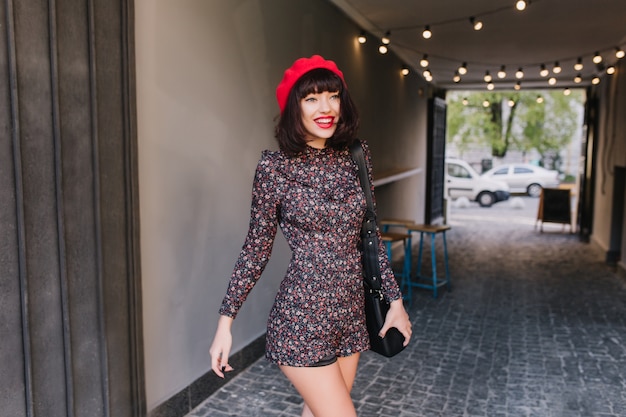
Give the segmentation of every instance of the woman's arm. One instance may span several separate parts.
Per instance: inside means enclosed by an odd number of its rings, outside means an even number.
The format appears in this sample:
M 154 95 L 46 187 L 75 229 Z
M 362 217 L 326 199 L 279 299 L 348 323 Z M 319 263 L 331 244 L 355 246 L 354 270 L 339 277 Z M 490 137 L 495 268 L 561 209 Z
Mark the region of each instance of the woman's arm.
M 402 295 L 392 270 L 390 262 L 387 255 L 387 251 L 380 234 L 380 230 L 377 227 L 377 231 L 379 246 L 378 251 L 381 275 L 381 285 L 383 294 L 390 303 L 390 308 L 388 312 L 383 326 L 380 331 L 380 336 L 384 337 L 389 329 L 393 327 L 397 328 L 405 338 L 404 342 L 404 346 L 408 345 L 412 332 L 412 325 L 403 304 Z M 374 191 L 371 158 L 371 154 L 366 143 L 363 141 L 366 162 L 368 169 L 368 175 L 371 186 L 372 198 L 376 211 L 376 203 Z
M 257 166 L 253 183 L 252 194 L 251 212 L 248 233 L 230 279 L 227 291 L 220 308 L 220 317 L 210 350 L 212 370 L 220 377 L 224 378 L 224 372 L 233 370 L 228 361 L 232 343 L 231 326 L 241 306 L 260 277 L 270 257 L 278 225 L 279 193 L 277 189 L 276 173 L 269 153 L 265 152 Z
M 379 244 L 378 251 L 378 256 L 380 264 L 381 282 L 382 291 L 385 298 L 390 302 L 402 298 L 402 295 L 396 280 L 387 255 L 387 251 L 381 237 L 380 230 L 377 224 L 377 235 Z M 362 142 L 367 168 L 369 180 L 371 186 L 372 198 L 375 210 L 377 213 L 375 193 L 374 190 L 371 157 L 371 153 L 366 142 Z
M 270 153 L 264 152 L 263 156 L 257 166 L 253 183 L 250 219 L 248 232 L 242 248 L 233 270 L 227 291 L 222 303 L 219 313 L 234 319 L 246 298 L 260 277 L 269 260 L 278 226 L 279 194 L 277 172 L 274 168 L 274 159 Z

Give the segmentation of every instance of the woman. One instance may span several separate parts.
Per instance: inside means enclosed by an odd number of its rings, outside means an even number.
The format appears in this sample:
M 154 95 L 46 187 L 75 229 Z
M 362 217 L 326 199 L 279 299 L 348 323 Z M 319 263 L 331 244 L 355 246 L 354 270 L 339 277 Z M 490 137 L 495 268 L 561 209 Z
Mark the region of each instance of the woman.
M 210 351 L 213 371 L 220 377 L 232 369 L 228 363 L 232 340 L 230 328 L 238 310 L 261 274 L 269 259 L 278 225 L 292 249 L 292 258 L 277 295 L 268 320 L 266 341 L 266 358 L 276 363 L 302 396 L 305 404 L 302 415 L 319 417 L 356 416 L 350 393 L 355 378 L 360 352 L 370 349 L 364 315 L 361 255 L 359 250 L 360 232 L 366 203 L 348 146 L 354 141 L 359 122 L 357 112 L 348 92 L 342 73 L 333 62 L 318 56 L 298 59 L 287 71 L 277 89 L 277 98 L 281 114 L 275 132 L 281 151 L 264 151 L 257 167 L 253 187 L 250 227 L 220 310 L 218 326 Z M 398 328 L 408 345 L 411 334 L 411 325 L 403 306 L 401 295 L 381 242 L 379 249 L 384 296 L 392 303 L 380 336 L 392 327 Z M 362 143 L 369 166 L 370 156 L 366 143 Z

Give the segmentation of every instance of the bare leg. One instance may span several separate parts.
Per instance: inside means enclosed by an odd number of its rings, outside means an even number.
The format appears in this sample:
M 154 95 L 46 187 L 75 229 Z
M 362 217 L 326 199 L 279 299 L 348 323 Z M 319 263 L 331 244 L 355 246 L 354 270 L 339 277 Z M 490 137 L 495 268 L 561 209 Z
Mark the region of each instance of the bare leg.
M 350 394 L 356 373 L 359 357 L 359 353 L 349 357 L 339 358 L 336 363 L 327 366 L 317 367 L 298 367 L 280 366 L 280 368 L 292 383 L 304 399 L 305 405 L 301 417 L 335 417 L 339 415 L 343 417 L 356 417 L 356 413 Z
M 357 371 L 358 363 L 360 357 L 360 353 L 357 353 L 347 357 L 340 357 L 336 360 L 341 370 L 348 392 L 351 392 L 356 375 Z

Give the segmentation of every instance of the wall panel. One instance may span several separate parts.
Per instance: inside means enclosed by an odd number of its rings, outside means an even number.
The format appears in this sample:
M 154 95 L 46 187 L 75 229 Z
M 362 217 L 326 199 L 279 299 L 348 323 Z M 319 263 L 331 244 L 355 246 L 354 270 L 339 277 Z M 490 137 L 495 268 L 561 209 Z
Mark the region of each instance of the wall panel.
M 25 354 L 14 355 L 24 349 L 22 318 L 22 288 L 20 264 L 21 231 L 22 223 L 18 218 L 18 200 L 21 208 L 20 191 L 16 177 L 16 168 L 15 141 L 18 137 L 13 127 L 12 121 L 17 110 L 16 104 L 12 97 L 15 88 L 14 47 L 13 24 L 7 17 L 11 9 L 9 3 L 0 8 L 0 21 L 4 30 L 0 30 L 0 110 L 0 149 L 0 336 L 2 340 L 0 347 L 0 375 L 2 375 L 0 386 L 0 415 L 14 416 L 24 416 L 27 412 L 26 406 L 27 388 Z
M 138 213 L 134 118 L 134 64 L 132 38 L 132 1 L 95 2 L 91 0 L 4 0 L 0 7 L 0 104 L 5 111 L 0 112 L 0 337 L 0 415 L 13 417 L 136 416 L 145 415 L 141 339 L 139 259 L 134 249 L 138 244 Z

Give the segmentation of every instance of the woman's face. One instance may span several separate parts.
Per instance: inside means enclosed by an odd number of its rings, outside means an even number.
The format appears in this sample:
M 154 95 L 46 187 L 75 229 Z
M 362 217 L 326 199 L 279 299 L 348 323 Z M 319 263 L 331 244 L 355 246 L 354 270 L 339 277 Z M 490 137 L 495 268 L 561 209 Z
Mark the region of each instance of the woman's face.
M 302 121 L 304 127 L 307 133 L 306 140 L 309 145 L 318 148 L 324 148 L 327 139 L 333 136 L 337 128 L 337 124 L 340 116 L 340 97 L 339 92 L 323 92 L 319 93 L 312 93 L 303 98 L 300 102 Z

